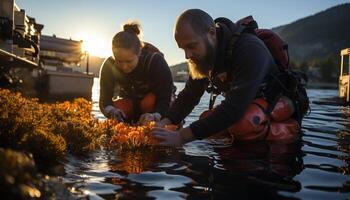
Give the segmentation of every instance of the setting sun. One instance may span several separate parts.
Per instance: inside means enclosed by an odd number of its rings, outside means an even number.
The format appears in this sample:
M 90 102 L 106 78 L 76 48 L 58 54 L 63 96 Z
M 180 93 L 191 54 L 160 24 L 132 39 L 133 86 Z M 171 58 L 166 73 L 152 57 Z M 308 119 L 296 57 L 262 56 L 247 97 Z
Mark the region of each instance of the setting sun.
M 91 55 L 102 57 L 107 57 L 111 55 L 111 45 L 109 44 L 109 40 L 100 36 L 99 35 L 92 32 L 79 32 L 78 34 L 77 32 L 76 38 L 79 40 L 83 40 L 83 44 L 82 49 L 84 51 L 86 51 Z

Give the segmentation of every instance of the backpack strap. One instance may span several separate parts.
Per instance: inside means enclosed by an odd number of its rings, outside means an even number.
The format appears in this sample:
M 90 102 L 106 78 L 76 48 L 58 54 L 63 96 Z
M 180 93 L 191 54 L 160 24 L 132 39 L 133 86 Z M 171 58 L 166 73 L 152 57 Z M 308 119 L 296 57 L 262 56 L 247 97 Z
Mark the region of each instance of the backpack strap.
M 258 28 L 257 22 L 250 16 L 247 17 L 242 19 L 238 21 L 237 22 L 237 28 L 233 33 L 227 47 L 226 52 L 225 58 L 227 62 L 228 63 L 232 63 L 232 57 L 233 51 L 235 47 L 236 43 L 243 33 L 250 33 L 255 34 L 255 32 L 254 30 Z
M 238 40 L 243 32 L 245 28 L 245 27 L 241 25 L 242 26 L 239 26 L 237 30 L 233 33 L 231 39 L 229 41 L 228 46 L 226 50 L 225 60 L 229 62 L 226 63 L 231 63 L 231 62 L 233 51 L 235 47 L 235 45 Z
M 279 73 L 275 72 L 271 72 L 267 75 L 269 76 L 268 81 L 267 79 L 266 90 L 264 91 L 265 95 L 264 93 L 265 98 L 268 103 L 267 109 L 266 109 L 265 113 L 266 115 L 270 115 L 277 103 L 282 94 L 283 89 L 285 88 L 284 85 L 285 80 L 284 80 L 286 77 Z
M 160 56 L 160 54 L 156 52 L 152 52 L 150 56 L 149 54 L 149 59 L 145 59 L 145 64 L 147 61 L 146 69 L 148 74 L 149 73 L 150 75 L 151 66 L 153 59 L 155 56 L 155 55 L 159 54 Z

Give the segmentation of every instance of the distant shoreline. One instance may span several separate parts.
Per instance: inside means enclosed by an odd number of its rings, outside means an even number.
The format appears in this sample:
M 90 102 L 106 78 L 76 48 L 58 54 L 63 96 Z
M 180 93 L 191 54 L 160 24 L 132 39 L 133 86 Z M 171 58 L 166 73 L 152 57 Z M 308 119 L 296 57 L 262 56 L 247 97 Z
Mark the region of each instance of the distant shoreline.
M 311 81 L 313 82 L 308 82 L 307 84 L 307 88 L 310 89 L 338 89 L 338 82 L 334 83 L 335 82 L 315 82 Z

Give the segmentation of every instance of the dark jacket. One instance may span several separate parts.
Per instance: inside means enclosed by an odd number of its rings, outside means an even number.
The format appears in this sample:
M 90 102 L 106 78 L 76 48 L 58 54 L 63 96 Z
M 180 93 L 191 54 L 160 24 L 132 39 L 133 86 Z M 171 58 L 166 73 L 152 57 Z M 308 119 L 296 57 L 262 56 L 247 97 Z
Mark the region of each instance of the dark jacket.
M 217 33 L 218 43 L 216 59 L 214 67 L 214 71 L 219 72 L 227 72 L 229 75 L 228 80 L 230 87 L 225 92 L 225 100 L 221 102 L 212 114 L 205 118 L 193 122 L 190 127 L 195 137 L 198 139 L 204 138 L 221 131 L 227 128 L 234 123 L 239 121 L 244 114 L 248 106 L 256 97 L 262 83 L 266 81 L 268 74 L 277 69 L 275 62 L 269 51 L 263 42 L 255 35 L 248 33 L 244 33 L 238 40 L 232 53 L 232 60 L 229 62 L 225 59 L 227 46 L 233 32 L 224 24 L 218 24 Z M 190 77 L 186 84 L 185 88 L 179 93 L 178 97 L 166 115 L 174 124 L 181 122 L 192 110 L 199 102 L 208 85 L 210 79 L 194 80 Z M 236 27 L 233 23 L 231 26 Z
M 142 51 L 137 66 L 131 73 L 127 74 L 123 73 L 116 65 L 114 58 L 110 57 L 104 61 L 100 70 L 100 96 L 99 103 L 100 109 L 105 116 L 104 108 L 109 105 L 113 105 L 113 97 L 129 98 L 136 102 L 140 101 L 146 93 L 153 92 L 156 96 L 156 111 L 162 115 L 164 115 L 168 109 L 172 92 L 173 83 L 171 73 L 169 67 L 164 58 L 160 53 L 153 53 L 143 50 Z M 138 119 L 138 116 L 134 117 Z

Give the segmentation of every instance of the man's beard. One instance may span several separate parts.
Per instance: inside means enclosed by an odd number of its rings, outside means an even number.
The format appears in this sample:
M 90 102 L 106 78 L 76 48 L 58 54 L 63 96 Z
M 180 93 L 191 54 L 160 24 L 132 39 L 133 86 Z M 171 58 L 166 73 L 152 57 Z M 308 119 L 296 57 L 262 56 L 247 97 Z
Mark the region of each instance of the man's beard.
M 213 67 L 215 59 L 215 47 L 209 43 L 208 39 L 205 39 L 204 42 L 205 42 L 206 50 L 206 55 L 202 58 L 201 58 L 194 60 L 189 60 L 188 62 L 189 68 L 189 72 L 192 78 L 192 79 L 196 80 L 205 78 L 209 77 L 209 74 Z

